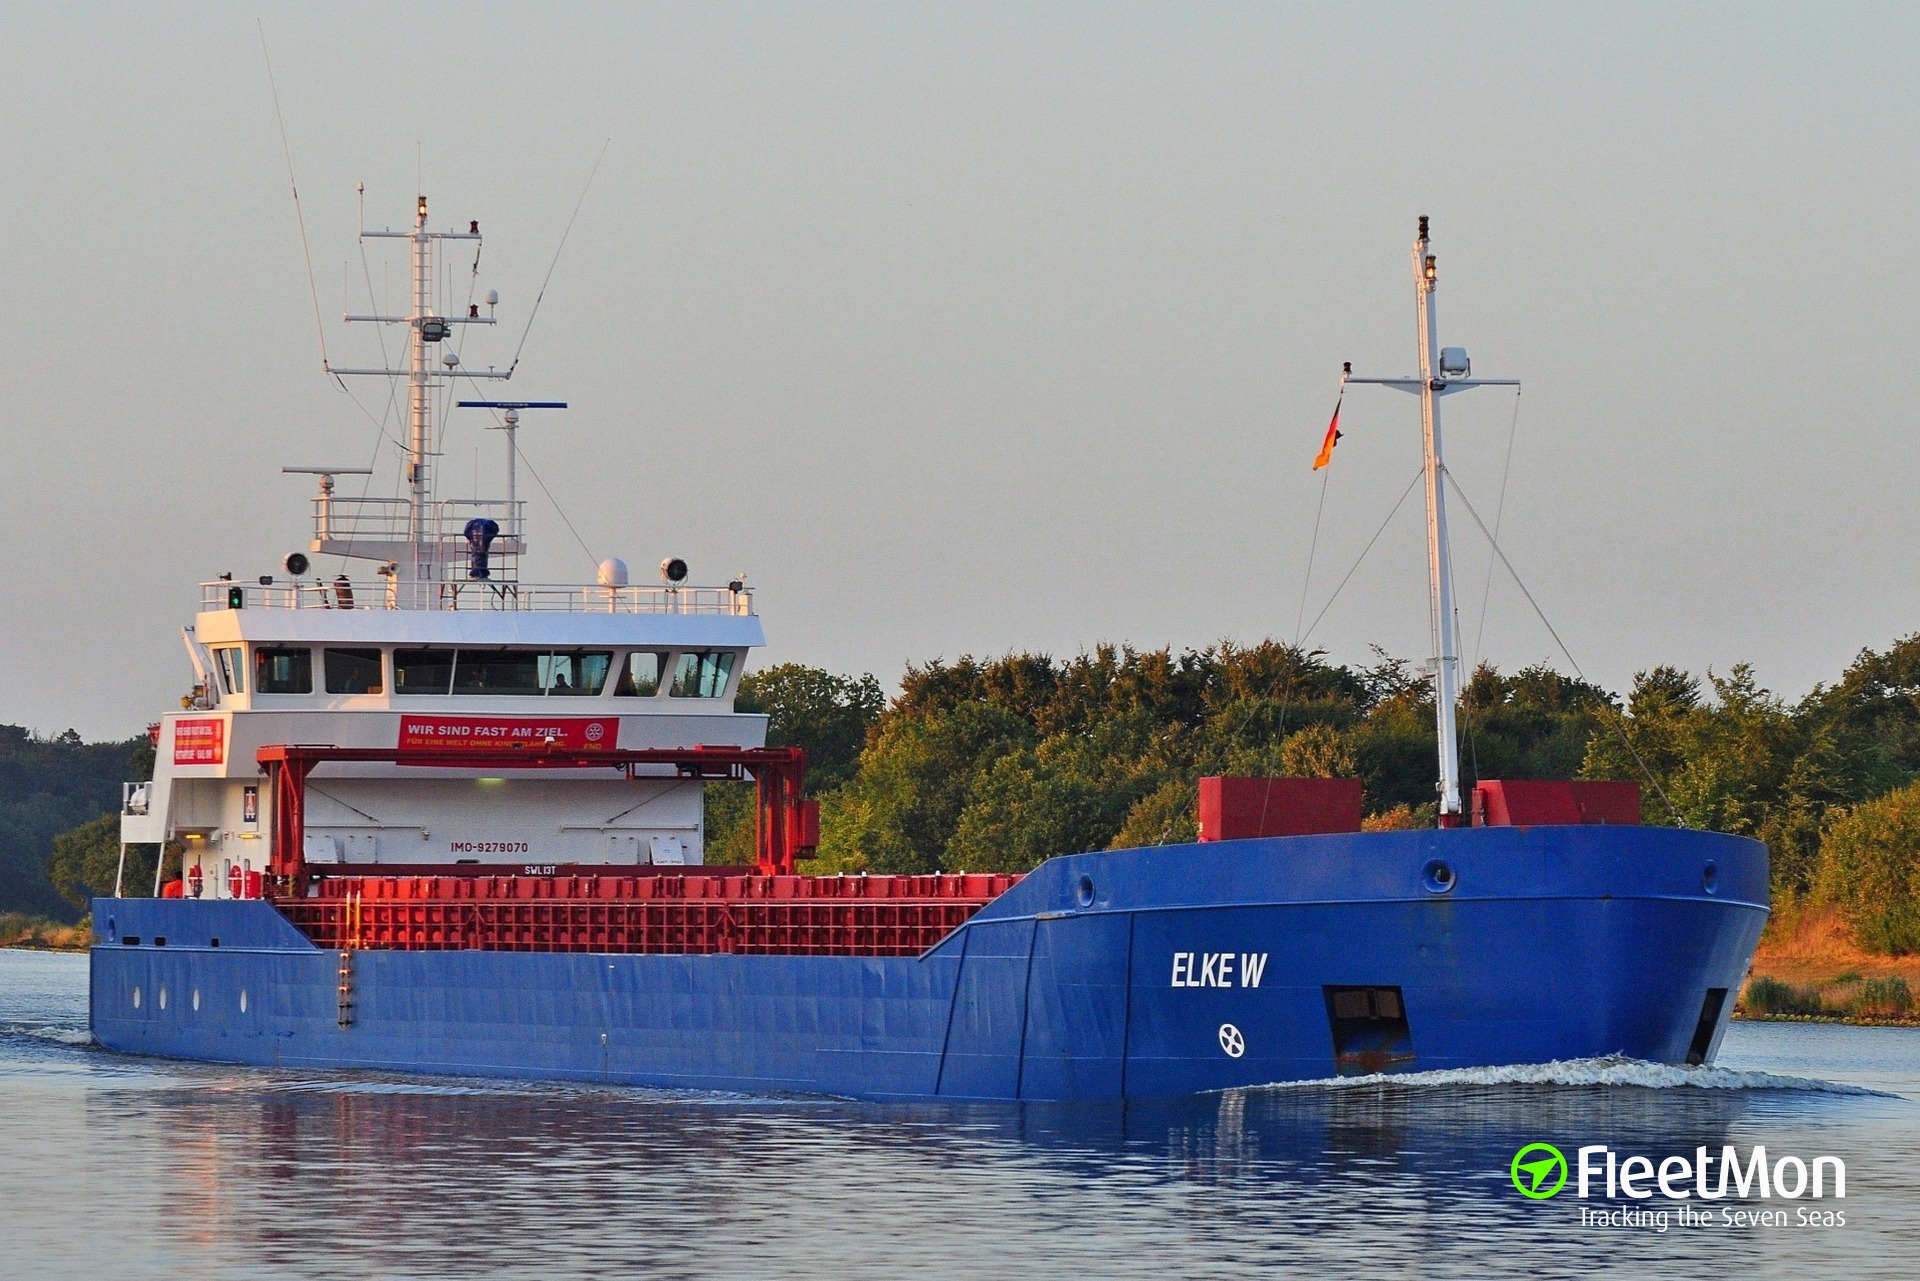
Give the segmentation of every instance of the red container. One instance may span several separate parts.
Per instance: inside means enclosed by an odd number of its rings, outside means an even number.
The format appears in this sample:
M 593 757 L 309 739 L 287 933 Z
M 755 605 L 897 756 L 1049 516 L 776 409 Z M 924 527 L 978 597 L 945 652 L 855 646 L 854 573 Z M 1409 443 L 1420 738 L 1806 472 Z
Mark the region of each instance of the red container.
M 1640 787 L 1634 782 L 1570 780 L 1482 780 L 1473 791 L 1472 821 L 1475 826 L 1526 826 L 1600 824 L 1637 825 L 1641 820 Z
M 1362 787 L 1359 779 L 1225 777 L 1212 776 L 1199 779 L 1199 840 L 1205 841 L 1359 831 L 1362 817 Z

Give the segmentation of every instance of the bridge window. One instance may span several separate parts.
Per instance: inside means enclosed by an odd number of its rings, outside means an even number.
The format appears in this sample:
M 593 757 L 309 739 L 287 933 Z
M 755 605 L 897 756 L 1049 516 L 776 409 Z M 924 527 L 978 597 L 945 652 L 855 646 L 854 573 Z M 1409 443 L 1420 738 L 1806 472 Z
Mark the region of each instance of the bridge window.
M 323 664 L 326 692 L 338 694 L 378 694 L 384 692 L 381 668 L 381 651 L 377 649 L 344 649 L 328 648 L 323 651 Z
M 312 694 L 312 652 L 306 648 L 259 647 L 255 651 L 255 691 L 260 694 Z
M 568 651 L 539 655 L 539 679 L 542 690 L 549 695 L 558 696 L 598 695 L 604 686 L 611 664 L 611 652 Z
M 674 698 L 717 698 L 723 696 L 727 690 L 735 656 L 732 651 L 689 651 L 681 654 L 669 693 Z
M 542 693 L 540 665 L 545 655 L 535 651 L 488 651 L 463 649 L 459 651 L 453 677 L 453 693 L 457 695 L 537 695 Z
M 246 670 L 241 648 L 219 648 L 213 651 L 224 692 L 231 694 L 246 694 Z
M 448 693 L 453 675 L 455 652 L 449 649 L 395 649 L 394 657 L 395 693 L 401 695 L 444 695 Z
M 615 695 L 626 696 L 651 697 L 658 693 L 664 657 L 661 653 L 646 651 L 637 651 L 629 653 L 616 686 Z

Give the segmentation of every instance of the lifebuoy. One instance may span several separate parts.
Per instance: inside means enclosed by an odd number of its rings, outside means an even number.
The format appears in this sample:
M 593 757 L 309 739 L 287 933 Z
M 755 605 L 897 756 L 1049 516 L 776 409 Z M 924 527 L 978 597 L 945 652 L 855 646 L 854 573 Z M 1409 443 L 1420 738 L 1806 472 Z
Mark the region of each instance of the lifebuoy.
M 196 899 L 202 897 L 204 886 L 203 872 L 200 864 L 196 863 L 188 870 L 187 879 L 187 887 L 192 897 Z

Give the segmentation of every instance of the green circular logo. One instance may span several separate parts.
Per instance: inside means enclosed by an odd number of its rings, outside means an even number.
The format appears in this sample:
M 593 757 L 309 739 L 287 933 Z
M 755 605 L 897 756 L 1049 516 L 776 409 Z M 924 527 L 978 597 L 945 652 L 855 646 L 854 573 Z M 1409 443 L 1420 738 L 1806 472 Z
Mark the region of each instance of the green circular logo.
M 1554 1146 L 1544 1143 L 1533 1143 L 1522 1148 L 1514 1155 L 1510 1168 L 1511 1177 L 1515 1187 L 1522 1195 L 1532 1199 L 1546 1199 L 1555 1195 L 1565 1185 L 1568 1175 L 1568 1163 L 1563 1154 Z M 1550 1178 L 1554 1179 L 1549 1186 L 1544 1186 Z M 1529 1160 L 1530 1154 L 1541 1154 Z

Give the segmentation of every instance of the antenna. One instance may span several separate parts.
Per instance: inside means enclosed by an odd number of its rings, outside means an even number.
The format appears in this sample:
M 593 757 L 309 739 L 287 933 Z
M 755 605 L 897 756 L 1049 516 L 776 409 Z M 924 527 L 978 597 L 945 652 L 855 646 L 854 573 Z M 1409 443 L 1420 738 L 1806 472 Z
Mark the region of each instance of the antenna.
M 434 309 L 435 256 L 442 241 L 482 240 L 477 221 L 470 222 L 467 230 L 428 231 L 428 200 L 424 194 L 417 196 L 413 229 L 405 231 L 361 229 L 361 239 L 402 239 L 411 243 L 412 308 L 408 315 L 347 314 L 345 321 L 405 325 L 410 329 L 408 368 L 333 369 L 336 375 L 407 378 L 409 390 L 409 428 L 407 444 L 408 523 L 405 546 L 398 549 L 403 578 L 416 582 L 433 582 L 441 576 L 443 552 L 434 505 L 429 459 L 433 456 L 432 409 L 434 390 L 454 378 L 506 380 L 512 371 L 472 371 L 451 363 L 440 369 L 428 348 L 448 339 L 453 325 L 496 324 L 494 315 L 479 316 L 475 307 L 466 316 L 444 316 Z M 384 550 L 368 548 L 366 554 L 386 557 Z
M 567 402 L 504 401 L 456 401 L 457 407 L 505 410 L 502 422 L 487 429 L 505 431 L 507 440 L 507 491 L 508 509 L 518 526 L 519 510 L 517 503 L 517 429 L 519 422 L 519 411 L 525 409 L 568 409 Z M 494 295 L 490 293 L 489 304 L 496 300 Z

